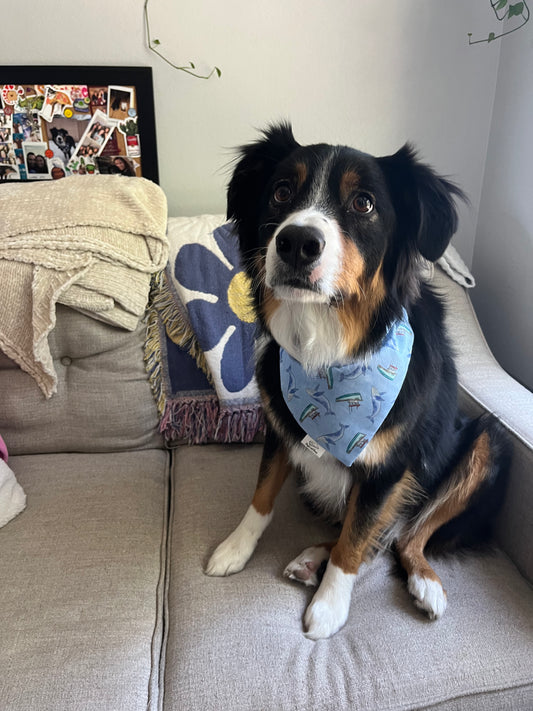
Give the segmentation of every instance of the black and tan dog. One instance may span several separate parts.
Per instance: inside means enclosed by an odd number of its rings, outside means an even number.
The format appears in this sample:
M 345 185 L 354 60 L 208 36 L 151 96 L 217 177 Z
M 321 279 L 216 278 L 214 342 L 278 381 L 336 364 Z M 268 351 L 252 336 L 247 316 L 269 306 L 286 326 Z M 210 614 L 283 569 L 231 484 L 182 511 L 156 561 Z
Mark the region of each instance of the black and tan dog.
M 442 615 L 448 601 L 440 580 L 424 556 L 426 544 L 472 544 L 487 536 L 503 494 L 509 452 L 501 427 L 492 416 L 469 421 L 458 413 L 456 371 L 444 325 L 442 301 L 421 276 L 421 257 L 434 262 L 442 255 L 458 225 L 454 198 L 463 198 L 461 190 L 418 161 L 410 145 L 391 156 L 376 158 L 348 147 L 325 145 L 299 146 L 289 125 L 282 124 L 266 130 L 260 140 L 243 148 L 228 189 L 228 215 L 236 221 L 244 263 L 251 280 L 262 337 L 255 370 L 269 427 L 256 489 L 251 505 L 237 528 L 214 552 L 205 571 L 211 575 L 227 575 L 243 569 L 271 518 L 275 498 L 291 469 L 299 473 L 303 494 L 316 510 L 343 522 L 338 540 L 308 548 L 285 569 L 288 577 L 317 586 L 319 567 L 328 561 L 323 578 L 303 619 L 308 637 L 315 639 L 331 636 L 345 624 L 348 615 L 351 593 L 360 567 L 377 550 L 393 545 L 408 578 L 408 588 L 417 606 L 434 619 Z M 323 437 L 321 448 L 305 434 L 302 418 L 294 417 L 287 400 L 296 395 L 297 385 L 283 397 L 280 353 L 289 355 L 305 375 L 328 377 L 330 369 L 348 367 L 346 378 L 370 375 L 372 358 L 385 346 L 398 322 L 413 336 L 400 391 L 377 432 L 363 438 L 359 431 L 347 449 L 362 442 L 365 446 L 352 464 L 345 463 L 327 449 L 336 437 Z M 328 423 L 328 385 L 318 392 L 300 385 L 316 402 L 305 413 Z M 345 410 L 357 410 L 363 398 L 353 385 L 350 401 L 341 397 Z M 396 373 L 395 364 L 382 374 L 392 380 Z M 372 398 L 379 402 L 380 388 L 372 384 Z M 340 425 L 337 440 L 342 436 L 349 423 Z

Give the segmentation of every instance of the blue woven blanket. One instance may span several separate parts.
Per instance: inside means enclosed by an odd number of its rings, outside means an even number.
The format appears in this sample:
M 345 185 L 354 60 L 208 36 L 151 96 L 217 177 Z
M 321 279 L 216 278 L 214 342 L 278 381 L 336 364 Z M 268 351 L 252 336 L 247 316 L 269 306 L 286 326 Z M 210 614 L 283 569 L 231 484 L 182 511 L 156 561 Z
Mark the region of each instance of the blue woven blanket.
M 231 224 L 221 224 L 222 218 L 215 216 L 202 216 L 193 218 L 170 218 L 168 231 L 170 255 L 166 269 L 154 277 L 148 316 L 145 360 L 160 414 L 160 428 L 167 441 L 184 440 L 195 443 L 214 441 L 225 442 L 249 442 L 264 430 L 264 422 L 254 375 L 254 359 L 255 317 L 251 303 L 248 281 L 240 265 L 237 240 Z

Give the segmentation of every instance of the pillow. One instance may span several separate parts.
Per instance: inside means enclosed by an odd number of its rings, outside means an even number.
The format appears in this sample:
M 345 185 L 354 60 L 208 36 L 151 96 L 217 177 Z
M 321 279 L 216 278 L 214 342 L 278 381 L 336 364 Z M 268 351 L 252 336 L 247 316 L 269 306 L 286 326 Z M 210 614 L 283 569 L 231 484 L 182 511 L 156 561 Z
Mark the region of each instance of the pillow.
M 6 462 L 8 461 L 8 451 L 4 441 L 2 437 L 0 435 L 0 459 Z

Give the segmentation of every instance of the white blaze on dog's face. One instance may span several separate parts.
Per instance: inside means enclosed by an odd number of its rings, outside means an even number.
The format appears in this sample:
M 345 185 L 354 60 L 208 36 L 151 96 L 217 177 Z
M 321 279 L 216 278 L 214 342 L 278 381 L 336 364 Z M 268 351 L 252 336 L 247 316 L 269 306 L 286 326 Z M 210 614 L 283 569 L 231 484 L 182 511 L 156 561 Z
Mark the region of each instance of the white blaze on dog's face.
M 308 303 L 329 303 L 337 293 L 335 282 L 342 266 L 342 248 L 341 229 L 332 212 L 327 210 L 327 186 L 332 156 L 327 154 L 311 173 L 306 162 L 297 162 L 294 168 L 295 178 L 279 177 L 275 179 L 271 190 L 270 207 L 280 220 L 286 209 L 290 210 L 276 229 L 268 246 L 265 264 L 265 282 L 279 299 Z M 283 168 L 282 174 L 291 176 L 291 164 Z
M 275 231 L 267 249 L 265 264 L 265 284 L 274 291 L 275 296 L 282 300 L 307 303 L 329 303 L 337 294 L 335 283 L 342 264 L 342 244 L 339 226 L 335 221 L 313 206 L 295 212 L 288 216 Z M 298 250 L 312 260 L 308 273 L 293 274 L 294 269 L 287 265 L 288 260 L 298 261 Z
M 276 341 L 308 369 L 313 370 L 342 358 L 342 329 L 337 316 L 328 306 L 337 293 L 335 283 L 342 266 L 343 250 L 339 227 L 335 221 L 313 206 L 293 212 L 276 229 L 268 246 L 265 261 L 265 285 L 271 290 L 277 305 L 271 315 L 269 326 Z M 297 266 L 302 262 L 310 262 L 307 267 Z

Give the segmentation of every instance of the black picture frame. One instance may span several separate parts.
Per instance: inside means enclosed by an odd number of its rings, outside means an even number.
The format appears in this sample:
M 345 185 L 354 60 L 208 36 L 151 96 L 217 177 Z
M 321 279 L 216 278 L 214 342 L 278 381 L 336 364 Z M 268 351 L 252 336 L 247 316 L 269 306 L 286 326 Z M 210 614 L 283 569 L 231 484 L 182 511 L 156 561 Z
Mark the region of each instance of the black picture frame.
M 137 168 L 137 173 L 154 182 L 159 183 L 156 131 L 152 71 L 151 67 L 103 66 L 57 66 L 36 65 L 32 66 L 0 66 L 0 88 L 7 85 L 24 86 L 34 85 L 43 86 L 53 86 L 124 87 L 133 87 L 135 92 L 135 102 L 137 110 L 138 132 L 140 151 L 140 168 Z M 1 180 L 4 176 L 0 175 L 0 183 L 13 182 L 12 178 Z M 0 95 L 0 110 L 4 110 L 6 105 Z M 26 178 L 14 178 L 18 182 L 31 182 Z

